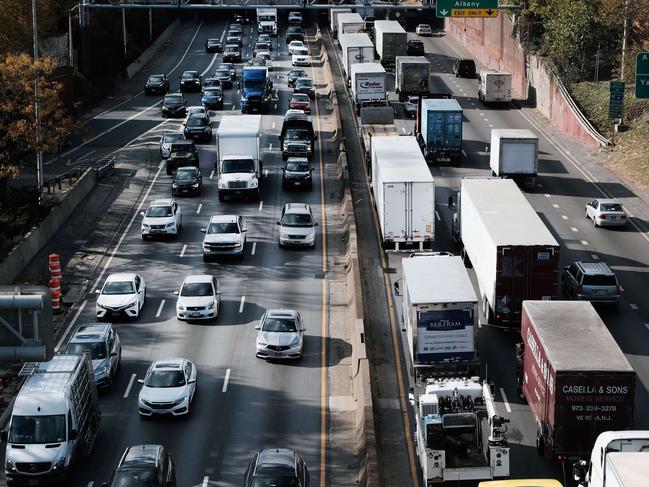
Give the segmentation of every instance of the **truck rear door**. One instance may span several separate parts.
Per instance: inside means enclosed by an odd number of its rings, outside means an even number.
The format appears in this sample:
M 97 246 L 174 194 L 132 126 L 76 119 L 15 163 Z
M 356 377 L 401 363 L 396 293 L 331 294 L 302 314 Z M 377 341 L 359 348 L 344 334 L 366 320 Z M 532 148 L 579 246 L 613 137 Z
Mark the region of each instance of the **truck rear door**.
M 408 234 L 406 233 L 411 226 L 411 202 L 408 201 L 411 191 L 406 190 L 406 185 L 412 185 L 412 183 L 400 183 L 398 184 L 384 184 L 383 188 L 384 194 L 383 208 L 380 210 L 383 214 L 384 222 L 384 229 L 383 227 L 384 236 L 389 237 L 402 239 Z

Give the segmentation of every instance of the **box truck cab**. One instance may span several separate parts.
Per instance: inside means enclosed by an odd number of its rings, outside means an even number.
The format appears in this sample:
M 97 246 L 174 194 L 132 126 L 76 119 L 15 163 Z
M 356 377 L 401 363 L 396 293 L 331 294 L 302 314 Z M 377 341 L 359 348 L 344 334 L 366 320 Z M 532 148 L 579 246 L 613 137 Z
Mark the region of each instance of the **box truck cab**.
M 61 485 L 68 484 L 72 464 L 77 456 L 88 454 L 93 443 L 100 421 L 98 398 L 89 354 L 56 355 L 48 362 L 25 364 L 20 374 L 27 377 L 15 400 L 7 430 L 2 432 L 3 439 L 7 442 L 5 460 L 5 478 L 9 486 L 21 483 L 32 485 L 48 482 Z
M 216 167 L 218 175 L 218 189 L 219 201 L 224 201 L 226 197 L 251 197 L 255 199 L 259 199 L 260 184 L 263 168 L 260 145 L 261 133 L 261 115 L 250 115 L 232 116 L 224 115 L 217 131 L 217 156 Z
M 242 71 L 242 76 L 240 84 L 240 95 L 241 109 L 242 113 L 254 112 L 269 113 L 272 98 L 271 92 L 273 84 L 269 77 L 267 67 L 244 67 Z
M 273 36 L 277 36 L 278 26 L 278 16 L 277 9 L 269 8 L 258 8 L 257 11 L 257 21 L 258 33 L 264 33 L 269 34 Z

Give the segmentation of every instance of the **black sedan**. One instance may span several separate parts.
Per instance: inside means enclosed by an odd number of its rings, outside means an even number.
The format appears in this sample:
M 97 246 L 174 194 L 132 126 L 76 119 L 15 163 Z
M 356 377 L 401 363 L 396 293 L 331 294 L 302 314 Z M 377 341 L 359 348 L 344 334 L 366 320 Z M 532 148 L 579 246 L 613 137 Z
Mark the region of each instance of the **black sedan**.
M 187 195 L 196 195 L 201 193 L 202 189 L 202 175 L 200 171 L 197 167 L 190 166 L 180 167 L 176 170 L 172 186 L 172 196 Z
M 286 44 L 288 44 L 292 41 L 297 40 L 304 42 L 305 40 L 305 35 L 304 30 L 300 27 L 289 27 L 286 32 Z
M 233 84 L 231 77 L 230 71 L 226 68 L 218 68 L 215 72 L 213 76 L 215 79 L 219 80 L 223 89 L 232 88 Z
M 229 62 L 240 63 L 242 58 L 241 55 L 241 48 L 237 45 L 230 44 L 225 46 L 223 54 L 223 60 Z
M 219 53 L 223 51 L 223 46 L 222 42 L 218 39 L 212 38 L 206 40 L 205 47 L 206 51 L 210 53 Z
M 186 115 L 186 102 L 182 94 L 178 93 L 168 94 L 164 97 L 161 110 L 163 118 L 166 117 L 182 117 Z
M 230 78 L 233 82 L 236 78 L 236 68 L 234 64 L 229 62 L 227 63 L 222 63 L 217 66 L 216 69 L 226 68 L 229 70 L 230 74 Z
M 203 105 L 208 109 L 223 110 L 223 93 L 220 87 L 204 87 L 201 100 Z
M 200 75 L 198 71 L 185 71 L 180 78 L 180 89 L 182 92 L 189 91 L 196 91 L 200 92 L 202 87 L 201 84 L 201 79 Z
M 294 93 L 300 93 L 308 95 L 312 100 L 315 96 L 315 90 L 313 82 L 310 78 L 298 78 L 295 83 L 294 88 Z
M 184 123 L 184 134 L 187 139 L 192 139 L 198 142 L 210 142 L 212 135 L 212 129 L 211 122 L 207 116 L 197 115 L 190 115 Z
M 284 190 L 291 188 L 310 190 L 312 189 L 312 169 L 307 158 L 305 157 L 289 157 L 286 161 L 284 166 L 282 169 L 283 173 L 282 186 Z
M 300 78 L 308 78 L 308 75 L 305 70 L 300 68 L 301 69 L 291 69 L 288 74 L 287 78 L 288 86 L 290 87 L 294 87 L 297 79 Z
M 147 80 L 144 87 L 144 91 L 145 95 L 159 94 L 164 95 L 169 91 L 169 82 L 165 74 L 157 74 L 155 75 L 151 75 Z
M 407 55 L 412 56 L 425 56 L 425 50 L 424 43 L 419 40 L 409 40 L 407 43 Z

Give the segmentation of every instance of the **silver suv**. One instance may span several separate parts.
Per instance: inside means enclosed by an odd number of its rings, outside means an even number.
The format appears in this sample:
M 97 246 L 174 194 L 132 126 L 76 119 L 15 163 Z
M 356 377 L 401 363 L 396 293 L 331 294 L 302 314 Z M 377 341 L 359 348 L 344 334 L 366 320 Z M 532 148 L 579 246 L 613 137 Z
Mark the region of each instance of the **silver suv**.
M 243 217 L 235 215 L 219 215 L 217 216 L 212 216 L 207 227 L 200 230 L 205 234 L 203 242 L 203 260 L 208 262 L 211 258 L 219 256 L 235 256 L 242 259 L 245 251 L 247 226 Z
M 605 303 L 617 305 L 620 298 L 620 287 L 616 276 L 606 263 L 587 263 L 579 261 L 565 267 L 562 280 L 562 290 L 567 297 L 577 300 L 586 300 L 595 303 Z
M 280 220 L 276 222 L 279 227 L 279 247 L 296 246 L 300 246 L 315 247 L 316 228 L 319 224 L 314 221 L 311 208 L 308 204 L 300 203 L 288 203 L 283 208 Z
M 110 323 L 85 323 L 78 326 L 66 345 L 65 354 L 76 354 L 88 352 L 92 361 L 94 372 L 95 381 L 98 387 L 104 386 L 110 387 L 121 360 L 121 343 L 118 335 Z

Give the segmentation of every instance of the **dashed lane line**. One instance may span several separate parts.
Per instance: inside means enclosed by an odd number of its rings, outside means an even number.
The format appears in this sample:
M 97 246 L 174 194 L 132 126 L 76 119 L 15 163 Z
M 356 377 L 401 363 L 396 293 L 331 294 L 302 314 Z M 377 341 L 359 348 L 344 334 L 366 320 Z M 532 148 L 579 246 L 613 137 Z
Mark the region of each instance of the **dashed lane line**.
M 251 255 L 255 255 L 256 249 L 256 243 L 258 242 L 253 242 L 252 248 L 251 251 Z
M 201 204 L 203 203 L 199 204 L 197 210 L 196 209 L 196 214 L 200 214 L 203 204 Z
M 637 310 L 639 309 L 638 305 L 637 305 L 634 303 L 630 303 L 629 306 L 632 310 Z
M 243 311 L 244 306 L 245 302 L 245 295 L 241 297 L 240 305 L 239 309 L 239 313 L 242 313 Z
M 180 258 L 184 257 L 187 247 L 187 244 L 184 244 L 181 251 L 179 255 Z
M 588 241 L 582 240 L 579 242 L 584 246 L 589 246 L 589 245 Z
M 223 385 L 222 390 L 223 393 L 227 392 L 227 389 L 231 371 L 232 370 L 228 368 L 226 371 L 226 372 Z
M 501 387 L 500 386 L 500 391 L 503 401 L 504 404 L 507 411 L 507 412 L 511 413 L 511 408 L 509 403 L 505 392 L 503 388 Z
M 264 200 L 260 201 L 258 211 L 262 211 L 263 207 L 263 201 Z
M 159 306 L 155 316 L 157 318 L 159 318 L 161 314 L 163 308 L 166 301 L 165 299 L 162 299 Z
M 134 373 L 132 374 L 127 387 L 123 396 L 123 398 L 128 398 L 130 392 L 137 375 L 137 374 Z

